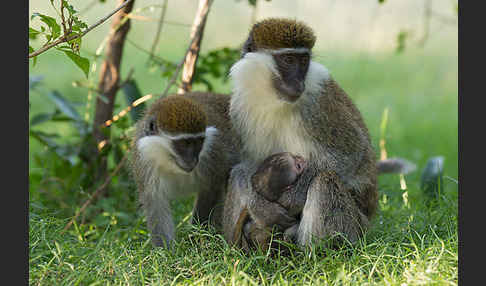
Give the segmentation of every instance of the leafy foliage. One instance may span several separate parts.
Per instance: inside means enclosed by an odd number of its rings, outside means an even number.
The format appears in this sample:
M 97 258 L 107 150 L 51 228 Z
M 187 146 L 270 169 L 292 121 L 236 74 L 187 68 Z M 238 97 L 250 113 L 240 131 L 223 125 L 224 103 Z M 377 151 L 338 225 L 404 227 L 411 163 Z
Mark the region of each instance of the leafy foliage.
M 131 80 L 127 81 L 122 87 L 123 93 L 124 91 L 126 101 L 128 106 L 132 106 L 136 101 L 142 97 L 142 93 L 141 93 L 135 80 Z M 142 103 L 135 106 L 130 109 L 130 115 L 133 122 L 135 122 L 143 116 L 143 112 L 145 108 L 145 104 L 143 101 Z
M 206 54 L 200 55 L 197 64 L 195 72 L 193 79 L 193 83 L 200 83 L 204 84 L 209 91 L 213 91 L 214 89 L 211 83 L 211 79 L 222 79 L 223 83 L 227 81 L 230 68 L 240 57 L 240 49 L 225 47 L 220 49 L 210 51 Z
M 63 39 L 69 39 L 81 35 L 83 31 L 88 28 L 87 24 L 78 18 L 77 13 L 73 6 L 69 4 L 66 0 L 61 0 L 61 10 L 59 13 L 54 5 L 54 0 L 50 0 L 51 4 L 59 15 L 60 19 L 60 23 L 54 18 L 40 13 L 34 12 L 30 19 L 32 20 L 39 18 L 44 25 L 41 26 L 39 30 L 29 27 L 29 54 L 34 52 L 34 48 L 30 45 L 31 40 L 36 40 L 42 34 L 45 38 L 45 43 L 41 46 L 45 46 L 56 41 Z M 56 46 L 56 49 L 62 52 L 83 71 L 86 77 L 88 77 L 89 65 L 89 60 L 81 56 L 80 57 L 81 37 L 69 40 L 66 45 L 60 46 Z M 33 59 L 33 63 L 34 67 L 37 60 L 37 55 Z M 67 11 L 67 17 L 66 19 L 64 12 Z
M 92 128 L 79 113 L 74 103 L 56 90 L 47 90 L 42 88 L 42 78 L 30 77 L 29 82 L 30 92 L 36 92 L 52 103 L 55 108 L 53 112 L 42 112 L 33 115 L 30 120 L 29 137 L 44 146 L 45 152 L 40 152 L 33 154 L 34 165 L 43 166 L 41 170 L 29 174 L 30 197 L 39 204 L 52 209 L 57 209 L 59 217 L 68 217 L 74 215 L 72 206 L 80 205 L 101 181 L 97 176 L 99 172 L 99 162 L 111 157 L 115 163 L 119 162 L 128 148 L 128 135 L 122 132 L 97 156 L 93 158 L 92 146 L 96 146 L 92 133 Z M 68 125 L 73 132 L 68 141 L 65 133 L 58 131 L 44 131 L 43 126 L 48 123 L 59 127 Z M 128 185 L 132 184 L 126 172 L 119 175 L 115 180 L 120 185 Z M 94 214 L 94 218 L 100 215 L 96 210 L 102 213 L 99 206 L 95 205 L 87 211 L 87 215 Z M 127 131 L 130 123 L 125 120 L 118 121 L 116 126 L 121 126 Z

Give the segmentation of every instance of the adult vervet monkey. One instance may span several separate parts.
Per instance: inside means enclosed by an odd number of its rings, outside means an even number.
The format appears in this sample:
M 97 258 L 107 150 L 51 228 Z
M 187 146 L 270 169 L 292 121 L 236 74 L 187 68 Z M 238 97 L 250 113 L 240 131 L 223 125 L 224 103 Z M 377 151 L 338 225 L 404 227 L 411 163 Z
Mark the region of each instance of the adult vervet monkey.
M 295 239 L 299 245 L 307 245 L 316 239 L 329 238 L 341 233 L 348 241 L 356 241 L 367 227 L 376 210 L 378 201 L 376 160 L 367 128 L 359 111 L 345 92 L 333 78 L 324 66 L 311 60 L 312 51 L 316 38 L 311 28 L 304 23 L 288 19 L 272 18 L 256 23 L 252 28 L 242 50 L 242 58 L 232 66 L 230 76 L 234 86 L 230 106 L 230 115 L 234 131 L 242 138 L 242 162 L 232 169 L 227 191 L 240 196 L 233 202 L 226 201 L 229 209 L 238 209 L 252 198 L 250 178 L 262 161 L 270 155 L 280 152 L 290 152 L 306 159 L 307 166 L 301 175 L 296 187 L 304 196 L 305 201 Z M 226 216 L 224 225 L 236 226 L 238 216 Z

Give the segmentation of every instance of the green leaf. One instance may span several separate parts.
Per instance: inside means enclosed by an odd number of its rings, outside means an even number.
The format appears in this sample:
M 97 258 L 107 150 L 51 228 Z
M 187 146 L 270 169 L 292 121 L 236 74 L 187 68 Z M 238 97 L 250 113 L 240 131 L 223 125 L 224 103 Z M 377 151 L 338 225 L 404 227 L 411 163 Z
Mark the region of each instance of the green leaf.
M 41 32 L 34 29 L 30 27 L 29 28 L 29 39 L 35 40 L 36 39 L 38 34 L 41 33 Z
M 37 62 L 37 56 L 36 56 L 32 58 L 33 60 L 33 66 L 34 68 Z M 29 44 L 29 54 L 33 52 L 34 52 L 34 50 Z
M 54 39 L 60 36 L 61 32 L 61 28 L 60 25 L 58 25 L 55 19 L 49 16 L 38 13 L 33 13 L 32 17 L 30 18 L 32 19 L 37 16 L 39 16 L 40 17 L 42 22 L 43 22 L 48 26 L 51 31 L 52 37 L 48 38 L 50 39 Z
M 45 76 L 39 75 L 41 76 L 29 76 L 29 90 L 34 88 L 41 83 L 44 77 Z
M 71 16 L 77 13 L 77 12 L 72 5 L 71 5 L 65 0 L 61 0 L 65 3 L 63 5 L 66 10 L 68 10 L 68 11 Z
M 32 118 L 30 121 L 30 126 L 32 126 L 45 122 L 49 121 L 53 116 L 55 114 L 51 113 L 41 113 L 32 117 Z
M 135 81 L 134 80 L 130 80 L 124 85 L 123 85 L 122 89 L 125 95 L 125 98 L 128 105 L 132 105 L 134 101 L 135 101 L 143 96 L 142 95 Z M 135 107 L 130 110 L 130 115 L 133 122 L 135 122 L 140 118 L 143 116 L 143 112 L 145 108 L 145 103 L 141 103 Z
M 88 59 L 80 56 L 70 51 L 65 50 L 62 50 L 85 74 L 86 78 L 88 78 L 90 63 Z
M 59 145 L 52 139 L 60 136 L 56 134 L 49 134 L 41 131 L 31 130 L 29 131 L 29 135 L 33 137 L 39 141 L 42 144 L 52 149 L 59 147 Z
M 384 0 L 378 0 L 379 3 L 382 4 L 386 1 Z
M 60 93 L 55 90 L 50 92 L 47 95 L 56 105 L 65 115 L 72 119 L 76 121 L 81 121 L 81 117 L 69 101 L 64 98 Z

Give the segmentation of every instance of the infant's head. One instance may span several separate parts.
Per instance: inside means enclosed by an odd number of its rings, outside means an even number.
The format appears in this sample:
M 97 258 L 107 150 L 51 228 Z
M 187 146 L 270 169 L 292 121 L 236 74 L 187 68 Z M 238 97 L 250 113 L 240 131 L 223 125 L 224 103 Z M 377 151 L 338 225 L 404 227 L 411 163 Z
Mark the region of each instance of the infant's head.
M 292 190 L 301 174 L 304 170 L 306 163 L 305 159 L 299 156 L 286 152 L 274 154 L 265 159 L 258 168 L 251 178 L 251 181 L 253 190 L 261 194 L 266 200 L 273 202 L 277 201 L 285 192 Z

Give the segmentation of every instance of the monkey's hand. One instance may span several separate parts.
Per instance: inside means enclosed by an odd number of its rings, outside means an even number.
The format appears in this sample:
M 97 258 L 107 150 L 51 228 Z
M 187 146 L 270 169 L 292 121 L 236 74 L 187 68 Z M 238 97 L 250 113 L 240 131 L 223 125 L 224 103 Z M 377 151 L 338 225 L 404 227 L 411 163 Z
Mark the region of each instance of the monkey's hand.
M 297 241 L 301 246 L 308 245 L 315 239 L 320 239 L 337 238 L 336 242 L 342 241 L 343 239 L 352 242 L 356 241 L 362 234 L 368 224 L 368 219 L 359 209 L 349 190 L 344 188 L 340 181 L 339 177 L 333 172 L 324 171 L 319 173 L 313 179 L 307 193 L 307 197 L 302 216 L 297 233 Z
M 297 235 L 300 223 L 300 220 L 299 223 L 297 223 L 288 228 L 284 231 L 284 236 L 283 236 L 285 241 L 295 243 L 297 240 Z
M 249 194 L 248 206 L 247 204 L 250 215 L 257 225 L 264 227 L 268 227 L 272 228 L 274 225 L 278 226 L 282 230 L 287 228 L 297 223 L 297 219 L 289 214 L 288 210 L 278 203 L 267 201 L 263 196 L 256 192 L 252 191 Z

